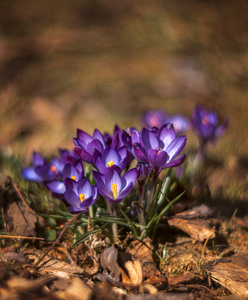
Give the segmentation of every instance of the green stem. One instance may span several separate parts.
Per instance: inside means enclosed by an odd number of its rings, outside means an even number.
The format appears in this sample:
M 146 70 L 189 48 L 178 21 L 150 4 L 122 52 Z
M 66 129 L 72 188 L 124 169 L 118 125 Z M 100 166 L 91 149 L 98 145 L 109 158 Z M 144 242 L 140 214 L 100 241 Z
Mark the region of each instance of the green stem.
M 89 209 L 88 220 L 88 231 L 93 230 L 94 230 L 94 220 L 93 222 L 94 214 L 93 207 L 92 205 Z
M 170 169 L 167 176 L 166 177 L 163 183 L 161 188 L 159 197 L 158 198 L 156 209 L 155 211 L 158 212 L 161 206 L 164 202 L 166 195 L 168 191 L 169 186 L 171 181 L 171 176 L 170 178 L 171 173 L 171 169 Z
M 156 188 L 157 180 L 158 176 L 159 175 L 154 173 L 152 179 L 152 185 L 148 199 L 146 209 L 147 212 L 149 212 L 150 207 L 152 203 L 154 195 Z
M 140 182 L 139 185 L 139 201 L 140 207 L 144 207 L 144 182 Z M 146 224 L 144 216 L 144 211 L 141 209 L 139 209 L 138 218 L 140 224 L 145 226 Z
M 117 223 L 113 223 L 112 225 L 113 237 L 114 242 L 115 244 L 118 240 L 118 227 Z M 113 204 L 113 216 L 117 216 L 117 204 Z

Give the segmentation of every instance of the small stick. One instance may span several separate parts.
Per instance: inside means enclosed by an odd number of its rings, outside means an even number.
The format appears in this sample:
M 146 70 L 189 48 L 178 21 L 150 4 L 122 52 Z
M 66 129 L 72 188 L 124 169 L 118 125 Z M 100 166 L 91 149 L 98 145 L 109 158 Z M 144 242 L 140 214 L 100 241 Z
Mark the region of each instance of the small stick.
M 6 238 L 21 239 L 28 239 L 32 240 L 33 239 L 40 240 L 44 240 L 44 238 L 40 237 L 34 237 L 20 236 L 5 235 L 0 235 L 0 238 Z
M 76 220 L 79 215 L 80 214 L 75 214 L 77 215 L 74 215 L 72 219 L 71 219 L 64 225 L 63 229 L 57 238 L 54 242 L 44 253 L 40 258 L 36 264 L 36 266 L 37 268 L 40 263 L 49 252 L 58 244 L 59 244 L 60 241 L 62 237 L 66 230 L 69 226 L 71 224 Z

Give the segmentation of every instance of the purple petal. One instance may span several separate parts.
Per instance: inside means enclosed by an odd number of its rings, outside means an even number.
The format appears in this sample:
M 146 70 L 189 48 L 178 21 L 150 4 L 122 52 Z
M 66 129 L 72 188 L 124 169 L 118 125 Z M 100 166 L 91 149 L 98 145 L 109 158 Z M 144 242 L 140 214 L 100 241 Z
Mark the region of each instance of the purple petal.
M 91 155 L 86 151 L 80 147 L 76 146 L 75 148 L 75 152 L 77 156 L 78 154 L 79 158 L 88 163 L 93 164 L 93 159 L 92 155 Z
M 73 190 L 75 193 L 77 189 L 77 184 L 74 180 L 69 178 L 65 178 L 64 181 L 64 185 L 65 183 L 66 190 Z
M 112 184 L 116 184 L 117 186 L 117 199 L 121 188 L 121 181 L 119 173 L 114 169 L 113 168 L 109 168 L 106 174 L 105 179 L 106 189 L 111 193 L 109 194 L 113 195 L 112 188 Z
M 140 143 L 135 143 L 134 145 L 133 143 L 133 148 L 134 154 L 137 159 L 137 160 L 142 161 L 148 161 L 147 154 L 145 150 L 141 145 Z
M 87 149 L 86 149 L 89 154 L 93 155 L 93 154 L 96 148 L 101 154 L 103 151 L 103 145 L 98 139 L 94 139 L 87 145 Z
M 93 199 L 91 195 L 90 197 L 86 199 L 80 203 L 80 207 L 81 209 L 85 209 L 92 205 L 93 203 Z
M 106 197 L 109 202 L 117 204 L 117 203 L 121 203 L 123 201 L 124 197 L 122 198 L 116 198 L 114 199 L 110 197 Z
M 98 186 L 94 185 L 92 187 L 92 193 L 93 201 L 95 202 L 98 196 L 98 192 L 97 187 Z
M 121 200 L 128 195 L 130 191 L 131 191 L 133 187 L 133 183 L 131 182 L 130 181 L 129 185 L 128 185 L 123 189 L 119 195 L 118 199 L 119 197 Z
M 131 183 L 134 185 L 137 179 L 138 173 L 137 169 L 135 168 L 134 168 L 130 170 L 125 173 L 121 179 L 122 186 L 121 187 L 122 190 Z
M 176 133 L 171 124 L 164 124 L 160 129 L 158 133 L 158 136 L 159 138 L 163 143 L 162 147 L 164 151 L 168 146 L 176 137 Z
M 119 162 L 118 167 L 121 171 L 122 172 L 126 166 L 127 164 L 127 159 L 125 158 Z
M 66 164 L 63 171 L 63 178 L 71 178 L 73 176 L 77 178 L 78 176 L 78 172 L 75 168 L 75 167 L 70 164 Z
M 43 181 L 43 178 L 36 173 L 34 169 L 34 167 L 28 167 L 30 168 L 26 168 L 22 170 L 22 174 L 25 179 L 31 181 L 39 182 Z
M 142 144 L 144 147 L 146 151 L 147 151 L 152 148 L 159 148 L 159 141 L 155 134 L 145 128 L 143 128 L 141 132 L 141 138 Z
M 137 143 L 135 142 L 140 143 L 140 135 L 138 130 L 134 129 L 132 133 L 132 144 Z
M 172 161 L 171 160 L 168 164 L 167 163 L 165 167 L 167 168 L 176 167 L 180 166 L 184 161 L 186 156 L 185 154 L 183 155 L 182 155 Z
M 69 206 L 68 209 L 71 214 L 79 214 L 85 212 L 85 209 L 82 209 L 78 207 Z
M 215 128 L 218 124 L 218 117 L 215 111 L 213 110 L 212 110 L 208 112 L 206 117 L 208 122 L 215 126 Z
M 103 136 L 98 129 L 95 129 L 94 133 L 93 134 L 93 138 L 99 140 L 104 147 L 105 147 L 105 142 Z
M 99 157 L 95 162 L 95 166 L 100 173 L 104 173 L 104 172 L 106 168 L 104 164 L 103 163 Z
M 106 167 L 107 167 L 109 162 L 112 161 L 116 166 L 119 162 L 120 158 L 116 152 L 112 147 L 108 147 L 105 149 L 104 150 L 102 154 L 102 161 L 105 166 Z
M 79 197 L 74 191 L 70 190 L 66 190 L 66 192 L 64 194 L 65 200 L 66 198 L 67 203 L 73 206 L 79 206 L 81 202 Z
M 53 181 L 49 182 L 46 182 L 45 185 L 49 190 L 57 194 L 64 194 L 66 190 L 65 184 L 63 182 L 57 181 Z
M 77 129 L 77 139 L 79 139 L 85 146 L 86 147 L 88 143 L 92 140 L 92 137 L 87 133 L 79 129 Z
M 149 161 L 154 170 L 154 171 L 157 175 L 163 168 L 163 165 L 165 165 L 169 158 L 166 152 L 162 150 L 152 149 L 151 148 L 148 152 Z
M 87 198 L 91 196 L 92 194 L 91 186 L 89 182 L 86 178 L 82 178 L 78 183 L 78 190 L 77 188 L 78 194 L 84 194 L 85 198 Z
M 126 145 L 127 148 L 130 149 L 132 148 L 131 136 L 125 131 L 123 131 L 121 137 L 123 144 Z
M 43 165 L 44 163 L 44 158 L 38 153 L 34 151 L 33 154 L 33 162 L 35 166 L 39 165 Z
M 120 155 L 121 159 L 123 159 L 127 157 L 127 150 L 126 146 L 122 146 L 122 147 L 118 149 L 117 153 Z
M 165 150 L 168 155 L 169 155 L 169 159 L 170 161 L 172 160 L 181 152 L 185 145 L 187 140 L 186 136 L 180 136 L 176 138 L 175 138 Z
M 218 138 L 219 137 L 222 136 L 225 132 L 229 124 L 229 120 L 230 119 L 226 118 L 223 124 L 216 129 L 215 134 Z

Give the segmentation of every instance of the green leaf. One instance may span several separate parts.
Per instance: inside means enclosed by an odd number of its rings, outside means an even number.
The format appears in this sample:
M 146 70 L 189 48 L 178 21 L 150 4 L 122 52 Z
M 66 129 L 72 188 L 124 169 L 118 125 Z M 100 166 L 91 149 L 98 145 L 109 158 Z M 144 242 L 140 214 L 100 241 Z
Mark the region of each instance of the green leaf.
M 90 237 L 90 235 L 93 235 L 101 231 L 99 230 L 101 229 L 99 229 L 95 230 L 89 231 L 80 236 L 78 240 L 71 246 L 75 247 L 77 246 L 81 243 L 82 243 Z
M 93 220 L 95 221 L 99 221 L 109 223 L 117 223 L 119 225 L 127 227 L 130 229 L 131 229 L 131 225 L 128 224 L 125 219 L 123 219 L 118 217 L 112 216 L 108 216 L 110 217 L 94 217 Z
M 133 234 L 135 237 L 138 236 L 138 233 L 136 229 L 134 224 L 125 212 L 121 210 L 121 212 L 127 221 L 129 223 L 130 223 L 132 230 Z
M 153 232 L 152 237 L 154 237 L 157 227 L 163 215 L 169 210 L 171 206 L 181 198 L 185 193 L 185 192 L 184 190 L 181 194 L 174 198 L 171 202 L 167 204 L 165 208 L 159 213 L 156 219 L 156 221 L 155 225 L 153 229 Z

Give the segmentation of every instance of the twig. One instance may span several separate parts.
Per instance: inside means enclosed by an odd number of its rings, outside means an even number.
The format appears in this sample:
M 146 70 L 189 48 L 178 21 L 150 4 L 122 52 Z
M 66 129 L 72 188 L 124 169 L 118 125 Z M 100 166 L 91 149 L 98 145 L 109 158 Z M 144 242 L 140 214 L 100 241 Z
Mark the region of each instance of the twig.
M 34 237 L 20 236 L 5 235 L 0 235 L 0 238 L 11 238 L 16 239 L 14 238 L 19 239 L 27 239 L 34 240 L 32 239 L 40 240 L 44 240 L 44 238 L 40 237 Z
M 75 214 L 77 215 L 74 215 L 72 219 L 71 219 L 64 225 L 63 229 L 57 238 L 54 242 L 45 252 L 40 258 L 36 264 L 35 268 L 36 267 L 37 268 L 40 263 L 49 252 L 58 244 L 59 244 L 60 241 L 62 237 L 66 230 L 69 226 L 71 224 L 76 220 L 79 215 L 80 214 Z

